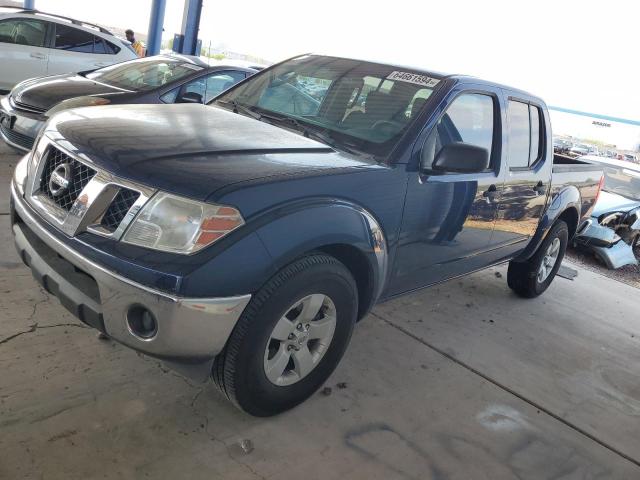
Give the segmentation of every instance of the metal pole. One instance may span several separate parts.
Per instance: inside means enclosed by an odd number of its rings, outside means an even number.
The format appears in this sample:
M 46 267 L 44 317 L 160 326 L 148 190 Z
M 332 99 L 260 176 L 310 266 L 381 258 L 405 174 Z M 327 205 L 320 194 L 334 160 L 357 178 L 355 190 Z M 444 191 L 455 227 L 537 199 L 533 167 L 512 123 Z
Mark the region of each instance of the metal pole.
M 182 53 L 192 55 L 196 54 L 199 28 L 203 0 L 185 0 L 185 7 L 183 15 L 182 31 L 181 32 L 183 36 Z
M 160 52 L 162 39 L 162 35 L 166 3 L 166 0 L 153 0 L 152 5 L 149 26 L 147 44 L 147 56 L 156 55 Z
M 35 0 L 24 0 L 24 9 L 34 10 L 35 8 Z

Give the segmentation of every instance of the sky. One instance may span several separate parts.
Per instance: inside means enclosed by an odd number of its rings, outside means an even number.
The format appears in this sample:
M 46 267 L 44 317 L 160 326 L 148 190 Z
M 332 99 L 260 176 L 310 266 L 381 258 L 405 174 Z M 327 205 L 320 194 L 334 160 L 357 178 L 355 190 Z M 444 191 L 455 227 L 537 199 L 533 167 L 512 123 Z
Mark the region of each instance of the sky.
M 636 120 L 640 120 L 640 58 L 637 51 L 640 41 L 640 0 L 510 0 L 455 0 L 423 1 L 403 0 L 367 2 L 351 0 L 327 0 L 312 2 L 297 0 L 250 0 L 229 2 L 204 0 L 200 36 L 206 43 L 210 41 L 231 51 L 253 55 L 275 61 L 306 52 L 325 53 L 421 67 L 433 71 L 468 74 L 518 87 L 540 96 L 550 105 Z M 151 0 L 35 0 L 36 8 L 99 23 L 147 32 Z M 164 37 L 169 39 L 180 29 L 184 0 L 167 0 Z

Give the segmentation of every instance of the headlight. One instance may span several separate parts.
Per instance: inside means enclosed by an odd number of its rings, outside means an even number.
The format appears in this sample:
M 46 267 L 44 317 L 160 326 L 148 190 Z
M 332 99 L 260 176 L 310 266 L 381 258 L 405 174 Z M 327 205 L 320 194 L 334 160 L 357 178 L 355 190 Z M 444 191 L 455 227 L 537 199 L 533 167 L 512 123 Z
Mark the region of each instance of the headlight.
M 45 113 L 45 116 L 49 117 L 61 111 L 69 109 L 90 106 L 96 106 L 109 104 L 110 100 L 105 98 L 88 96 L 82 96 L 65 100 L 55 105 Z
M 123 238 L 124 242 L 149 248 L 183 254 L 191 254 L 213 243 L 237 228 L 243 225 L 244 221 L 239 211 L 232 207 L 199 202 L 160 192 L 155 195 L 142 209 L 127 230 Z

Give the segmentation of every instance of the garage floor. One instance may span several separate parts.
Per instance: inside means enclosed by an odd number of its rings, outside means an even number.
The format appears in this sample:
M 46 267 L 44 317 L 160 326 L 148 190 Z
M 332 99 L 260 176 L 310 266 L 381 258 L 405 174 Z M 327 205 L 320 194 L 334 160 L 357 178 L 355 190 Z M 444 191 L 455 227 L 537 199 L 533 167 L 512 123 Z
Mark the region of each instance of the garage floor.
M 137 479 L 141 478 L 238 479 L 244 478 L 367 479 L 503 479 L 640 478 L 640 343 L 639 290 L 582 269 L 574 282 L 559 278 L 542 298 L 527 301 L 514 297 L 506 287 L 504 266 L 381 305 L 357 328 L 345 358 L 324 389 L 295 410 L 272 419 L 252 419 L 226 403 L 212 385 L 194 385 L 157 363 L 111 342 L 97 340 L 95 333 L 75 320 L 52 298 L 40 289 L 14 253 L 7 216 L 10 172 L 17 158 L 1 146 L 0 157 L 0 249 L 0 479 Z

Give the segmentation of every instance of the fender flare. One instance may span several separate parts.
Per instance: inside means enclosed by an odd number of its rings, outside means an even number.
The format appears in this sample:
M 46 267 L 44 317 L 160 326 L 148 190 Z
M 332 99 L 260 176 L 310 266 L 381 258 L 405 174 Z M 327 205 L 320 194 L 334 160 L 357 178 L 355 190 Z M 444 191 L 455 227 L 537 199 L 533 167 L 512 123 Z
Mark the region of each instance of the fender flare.
M 344 246 L 354 248 L 366 259 L 370 282 L 370 291 L 364 305 L 360 306 L 360 317 L 374 305 L 382 293 L 386 284 L 389 271 L 388 243 L 383 229 L 380 223 L 372 213 L 363 207 L 348 201 L 332 198 L 313 198 L 285 204 L 262 212 L 248 221 L 246 226 L 254 229 L 272 259 L 274 272 L 309 252 L 325 250 L 334 247 Z
M 525 261 L 533 256 L 551 228 L 554 224 L 562 215 L 571 210 L 575 211 L 575 221 L 576 229 L 578 228 L 582 213 L 581 197 L 579 189 L 572 185 L 564 187 L 558 191 L 553 193 L 548 207 L 541 218 L 536 232 L 523 252 L 516 257 L 513 261 Z M 577 231 L 569 232 L 570 239 Z

